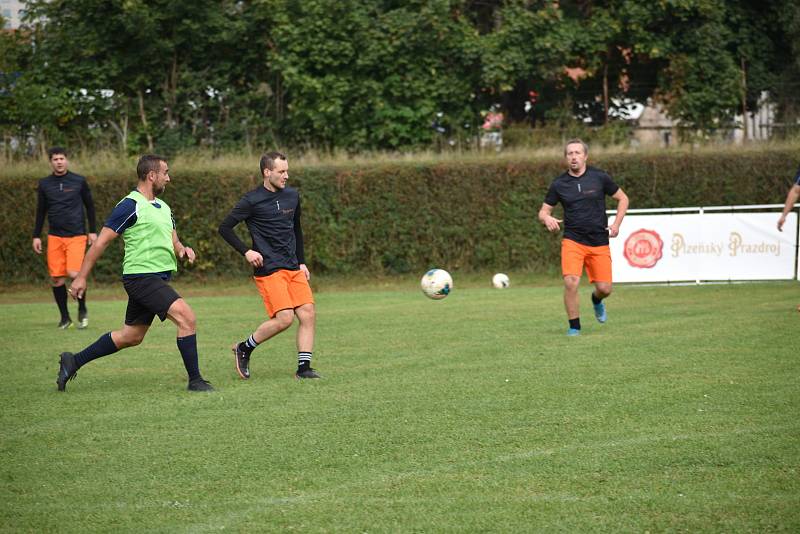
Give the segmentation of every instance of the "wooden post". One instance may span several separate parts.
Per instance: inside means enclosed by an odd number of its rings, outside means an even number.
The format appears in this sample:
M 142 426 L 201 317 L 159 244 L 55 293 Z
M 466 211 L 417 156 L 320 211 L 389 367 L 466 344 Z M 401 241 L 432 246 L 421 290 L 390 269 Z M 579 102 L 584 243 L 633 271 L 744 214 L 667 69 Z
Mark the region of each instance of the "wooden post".
M 603 88 L 604 110 L 604 125 L 608 126 L 609 114 L 609 105 L 608 82 L 608 57 L 604 65 L 603 78 Z
M 743 142 L 746 143 L 748 140 L 748 134 L 749 128 L 747 114 L 747 104 L 746 100 L 747 96 L 746 75 L 746 70 L 745 61 L 744 57 L 741 57 L 742 88 L 742 103 L 743 125 L 744 138 Z

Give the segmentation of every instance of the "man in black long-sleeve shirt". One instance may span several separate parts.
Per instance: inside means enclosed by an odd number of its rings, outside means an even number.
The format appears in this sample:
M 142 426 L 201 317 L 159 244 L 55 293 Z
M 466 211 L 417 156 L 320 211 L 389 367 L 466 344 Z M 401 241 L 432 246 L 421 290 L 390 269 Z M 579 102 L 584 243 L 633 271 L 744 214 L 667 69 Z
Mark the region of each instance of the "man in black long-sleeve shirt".
M 87 246 L 92 244 L 97 238 L 96 230 L 95 209 L 89 186 L 84 177 L 69 171 L 66 151 L 60 147 L 53 147 L 48 152 L 52 174 L 40 180 L 38 186 L 38 198 L 32 248 L 38 254 L 42 254 L 43 249 L 40 237 L 46 214 L 48 221 L 47 261 L 54 297 L 61 315 L 59 329 L 68 329 L 72 324 L 67 305 L 67 289 L 65 284 L 67 276 L 74 279 L 80 269 Z M 82 329 L 88 327 L 88 317 L 84 295 L 79 301 L 78 328 Z M 85 218 L 88 218 L 89 232 L 87 238 Z
M 299 322 L 297 337 L 298 363 L 295 378 L 320 378 L 311 365 L 315 331 L 315 306 L 309 283 L 310 274 L 305 264 L 302 229 L 300 222 L 301 207 L 298 191 L 286 185 L 288 174 L 288 162 L 285 155 L 278 152 L 271 152 L 262 156 L 260 162 L 263 184 L 243 196 L 218 228 L 221 236 L 253 266 L 255 283 L 262 297 L 269 319 L 258 327 L 249 338 L 232 346 L 237 373 L 243 380 L 250 377 L 249 362 L 251 354 L 257 346 L 290 327 L 296 315 Z M 244 220 L 252 238 L 252 247 L 245 245 L 234 232 L 234 228 Z

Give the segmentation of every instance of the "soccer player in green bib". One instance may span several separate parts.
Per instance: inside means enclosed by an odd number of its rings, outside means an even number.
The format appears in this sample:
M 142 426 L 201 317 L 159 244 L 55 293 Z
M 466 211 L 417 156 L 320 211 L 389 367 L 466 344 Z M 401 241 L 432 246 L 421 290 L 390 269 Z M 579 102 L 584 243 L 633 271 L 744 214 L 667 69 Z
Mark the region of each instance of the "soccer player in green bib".
M 146 155 L 140 158 L 137 167 L 138 187 L 119 202 L 105 223 L 99 236 L 86 255 L 70 289 L 73 298 L 80 299 L 86 290 L 88 275 L 110 242 L 124 233 L 123 286 L 129 297 L 123 329 L 106 333 L 91 345 L 77 353 L 61 353 L 57 384 L 59 391 L 64 391 L 68 381 L 73 379 L 81 367 L 91 361 L 141 343 L 156 316 L 163 322 L 168 317 L 177 327 L 177 342 L 188 376 L 188 391 L 213 391 L 213 387 L 200 375 L 197 348 L 195 314 L 188 304 L 168 283 L 173 272 L 177 271 L 177 258 L 185 259 L 192 263 L 196 257 L 194 251 L 180 242 L 169 206 L 158 197 L 170 181 L 168 164 L 162 156 Z

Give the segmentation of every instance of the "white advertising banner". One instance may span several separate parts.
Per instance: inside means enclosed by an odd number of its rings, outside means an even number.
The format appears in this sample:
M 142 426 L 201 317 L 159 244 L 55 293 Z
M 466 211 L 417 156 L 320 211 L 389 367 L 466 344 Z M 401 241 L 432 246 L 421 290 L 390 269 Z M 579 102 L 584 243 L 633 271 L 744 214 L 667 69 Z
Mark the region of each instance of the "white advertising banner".
M 716 213 L 630 215 L 625 217 L 619 236 L 610 240 L 614 282 L 722 281 L 735 280 L 792 280 L 797 269 L 797 212 L 788 214 L 783 233 L 778 231 L 776 225 L 780 213 L 728 212 Z

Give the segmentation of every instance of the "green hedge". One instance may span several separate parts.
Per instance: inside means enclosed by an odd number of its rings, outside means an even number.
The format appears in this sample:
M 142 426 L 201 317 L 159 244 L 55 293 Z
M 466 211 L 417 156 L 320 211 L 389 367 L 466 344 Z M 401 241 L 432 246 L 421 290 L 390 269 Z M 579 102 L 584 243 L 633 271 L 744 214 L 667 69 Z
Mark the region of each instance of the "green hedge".
M 466 162 L 379 164 L 357 168 L 327 167 L 292 168 L 290 182 L 301 190 L 307 262 L 318 273 L 418 273 L 433 265 L 455 270 L 549 269 L 557 264 L 559 238 L 544 230 L 535 218 L 550 181 L 563 170 L 561 160 L 512 161 L 491 160 Z M 610 172 L 631 198 L 631 208 L 781 203 L 797 165 L 797 153 L 789 149 L 766 149 L 760 151 L 688 152 L 641 155 L 632 154 L 599 156 L 590 162 Z M 191 244 L 199 255 L 196 265 L 181 270 L 184 277 L 241 276 L 250 272 L 243 259 L 223 241 L 216 231 L 220 222 L 242 194 L 259 183 L 256 176 L 211 175 L 207 172 L 187 173 L 176 167 L 164 198 L 172 206 L 182 241 Z M 0 218 L 0 263 L 6 284 L 46 279 L 45 259 L 32 253 L 30 235 L 34 220 L 37 178 L 0 180 L 3 209 Z M 136 185 L 132 170 L 116 176 L 89 176 L 100 225 L 119 199 Z M 96 280 L 112 280 L 120 277 L 122 242 L 111 245 L 95 269 Z

